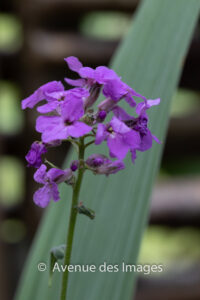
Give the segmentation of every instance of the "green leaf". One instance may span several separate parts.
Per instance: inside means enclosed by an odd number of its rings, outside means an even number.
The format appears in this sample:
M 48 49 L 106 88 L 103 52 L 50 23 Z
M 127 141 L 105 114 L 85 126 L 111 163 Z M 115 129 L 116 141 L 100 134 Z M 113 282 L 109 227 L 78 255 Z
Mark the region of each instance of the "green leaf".
M 136 264 L 141 240 L 147 221 L 149 209 L 149 200 L 152 188 L 158 168 L 162 150 L 162 146 L 154 144 L 151 150 L 139 154 L 135 165 L 131 164 L 129 156 L 126 161 L 127 169 L 107 178 L 90 174 L 86 174 L 81 194 L 81 201 L 96 212 L 96 218 L 92 221 L 79 214 L 75 235 L 72 258 L 72 264 L 103 264 L 104 262 L 121 266 L 122 262 Z M 152 108 L 149 114 L 152 132 L 164 143 L 169 116 L 170 100 L 175 90 L 200 7 L 200 0 L 146 0 L 142 4 L 137 14 L 134 18 L 132 25 L 128 34 L 114 57 L 112 65 L 122 78 L 138 92 L 149 98 L 161 97 L 162 101 L 160 106 Z M 52 203 L 46 213 L 37 235 L 26 265 L 15 300 L 35 299 L 52 300 L 59 299 L 61 273 L 55 274 L 52 288 L 48 289 L 48 272 L 39 273 L 37 269 L 38 261 L 46 262 L 48 258 L 48 250 L 55 245 L 65 243 L 69 210 L 71 199 L 71 190 L 65 186 L 61 186 L 62 200 L 58 203 Z M 126 300 L 131 299 L 136 277 L 136 273 L 124 273 L 120 271 L 115 273 L 104 272 L 86 273 L 70 273 L 69 288 L 69 300 L 97 300 L 103 299 Z M 107 153 L 106 146 L 98 147 L 92 146 L 88 148 L 88 155 L 94 151 L 99 153 L 103 151 Z M 74 153 L 67 158 L 68 166 L 71 159 Z

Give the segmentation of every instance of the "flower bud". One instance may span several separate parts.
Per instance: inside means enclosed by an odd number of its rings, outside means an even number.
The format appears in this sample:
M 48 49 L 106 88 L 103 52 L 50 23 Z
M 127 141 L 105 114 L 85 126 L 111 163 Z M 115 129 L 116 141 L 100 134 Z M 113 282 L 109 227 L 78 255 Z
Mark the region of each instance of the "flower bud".
M 83 214 L 90 218 L 90 219 L 94 219 L 95 217 L 95 212 L 92 210 L 86 207 L 81 203 L 83 202 L 80 202 L 79 205 L 78 205 L 75 207 L 77 210 L 79 214 Z
M 99 154 L 93 154 L 86 160 L 86 164 L 89 168 L 95 174 L 103 174 L 107 176 L 111 174 L 117 173 L 119 171 L 125 168 L 125 166 L 123 162 L 118 160 L 117 161 L 113 161 L 109 160 L 106 156 Z
M 92 84 L 92 88 L 91 86 L 89 93 L 90 91 L 90 96 L 87 97 L 84 103 L 84 106 L 86 110 L 94 104 L 98 98 L 100 93 L 101 87 L 101 85 L 97 83 L 93 85 Z
M 107 113 L 111 111 L 114 107 L 116 104 L 116 102 L 112 100 L 112 99 L 108 97 L 109 98 L 107 98 L 98 105 L 99 110 L 102 111 L 106 111 Z
M 104 110 L 102 110 L 98 112 L 97 119 L 101 122 L 103 122 L 105 119 L 107 115 L 107 112 Z
M 71 170 L 74 172 L 78 169 L 79 165 L 79 161 L 78 160 L 74 160 L 74 162 L 73 160 L 70 166 Z

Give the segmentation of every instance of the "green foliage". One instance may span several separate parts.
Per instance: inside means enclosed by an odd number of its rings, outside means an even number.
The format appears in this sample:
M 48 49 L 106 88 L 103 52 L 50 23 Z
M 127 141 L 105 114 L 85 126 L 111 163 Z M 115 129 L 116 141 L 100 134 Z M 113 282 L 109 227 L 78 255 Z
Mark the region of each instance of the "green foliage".
M 158 168 L 162 149 L 160 145 L 154 144 L 151 150 L 139 156 L 134 166 L 130 162 L 130 158 L 126 160 L 127 169 L 108 178 L 87 174 L 84 180 L 80 200 L 96 212 L 96 218 L 92 221 L 80 215 L 78 219 L 73 247 L 72 264 L 103 264 L 104 262 L 121 265 L 122 262 L 136 264 L 141 240 L 146 223 L 149 209 L 149 198 Z M 113 60 L 112 66 L 128 84 L 132 86 L 139 92 L 150 98 L 161 97 L 162 101 L 160 106 L 152 109 L 150 113 L 151 127 L 153 133 L 164 142 L 167 126 L 170 107 L 170 100 L 175 90 L 197 16 L 200 5 L 199 0 L 161 0 L 145 0 L 140 8 L 125 39 L 122 43 Z M 60 287 L 60 274 L 55 274 L 52 287 L 48 289 L 48 272 L 39 273 L 37 269 L 37 263 L 42 261 L 47 263 L 49 249 L 56 245 L 65 243 L 69 209 L 71 198 L 71 191 L 63 185 L 62 190 L 62 200 L 58 203 L 52 203 L 45 215 L 32 248 L 17 295 L 16 300 L 34 299 L 53 300 L 58 299 Z M 100 299 L 107 300 L 127 300 L 131 298 L 136 277 L 136 273 L 125 273 L 121 272 L 111 273 L 94 272 L 96 273 L 70 273 L 69 288 L 69 300 L 96 300 Z M 87 156 L 94 151 L 107 151 L 105 145 L 100 149 L 94 146 L 87 152 Z M 74 154 L 67 158 L 68 165 Z
M 24 116 L 20 106 L 19 103 L 20 95 L 19 91 L 16 85 L 12 83 L 7 81 L 2 81 L 1 79 L 0 84 L 0 130 L 1 134 L 16 134 L 22 129 L 24 120 Z
M 165 267 L 164 268 L 165 271 L 174 270 L 174 265 L 177 269 L 177 266 L 184 268 L 186 266 L 190 266 L 198 261 L 200 257 L 200 234 L 199 229 L 191 227 L 172 228 L 164 226 L 151 225 L 145 233 L 140 253 L 139 262 L 145 264 L 149 263 L 154 264 L 158 264 L 162 263 Z
M 11 14 L 4 13 L 0 13 L 0 51 L 3 51 L 7 52 L 12 53 L 18 50 L 22 45 L 23 40 L 22 39 L 23 35 L 22 30 L 22 25 L 21 25 L 19 20 L 15 15 Z

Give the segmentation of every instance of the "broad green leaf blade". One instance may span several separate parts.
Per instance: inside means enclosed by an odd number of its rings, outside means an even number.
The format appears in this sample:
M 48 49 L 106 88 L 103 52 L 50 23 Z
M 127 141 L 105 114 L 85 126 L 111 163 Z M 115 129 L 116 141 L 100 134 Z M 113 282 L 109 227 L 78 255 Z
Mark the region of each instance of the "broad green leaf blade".
M 118 265 L 121 270 L 121 262 L 136 264 L 141 240 L 147 220 L 149 208 L 149 199 L 161 156 L 162 146 L 155 144 L 149 152 L 139 154 L 135 166 L 131 164 L 129 157 L 126 161 L 126 170 L 108 178 L 87 174 L 85 177 L 80 200 L 96 212 L 96 218 L 92 220 L 80 215 L 78 221 L 73 249 L 72 264 L 93 264 L 97 266 L 105 262 Z M 150 113 L 151 127 L 152 131 L 160 140 L 164 141 L 169 115 L 170 100 L 176 87 L 177 83 L 200 6 L 199 0 L 145 0 L 141 6 L 134 20 L 129 33 L 123 42 L 113 61 L 113 67 L 125 81 L 141 93 L 150 98 L 162 97 L 162 104 L 158 107 L 154 107 Z M 37 235 L 25 269 L 17 295 L 16 300 L 36 299 L 51 300 L 59 299 L 60 283 L 60 276 L 59 271 L 54 277 L 52 288 L 48 288 L 48 272 L 38 272 L 37 267 L 38 262 L 44 262 L 48 263 L 49 251 L 54 246 L 65 243 L 69 209 L 71 198 L 71 190 L 63 185 L 62 190 L 62 201 L 51 205 L 46 213 Z M 69 300 L 111 300 L 129 300 L 132 296 L 136 273 L 124 273 L 120 272 L 70 273 Z M 92 146 L 88 154 L 94 152 L 107 151 L 105 145 L 100 149 Z M 66 160 L 69 166 L 71 157 Z

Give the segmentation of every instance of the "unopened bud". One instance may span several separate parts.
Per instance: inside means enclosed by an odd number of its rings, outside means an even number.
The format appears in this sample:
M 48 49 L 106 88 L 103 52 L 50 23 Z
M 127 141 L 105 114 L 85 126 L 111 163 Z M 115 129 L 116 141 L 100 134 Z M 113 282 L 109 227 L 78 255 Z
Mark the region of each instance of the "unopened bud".
M 101 88 L 101 87 L 102 86 L 97 83 L 95 84 L 91 87 L 89 92 L 90 94 L 91 95 L 87 97 L 84 103 L 85 109 L 89 108 L 90 107 L 95 103 L 99 96 Z
M 111 111 L 116 104 L 117 103 L 110 98 L 106 98 L 105 100 L 101 102 L 98 106 L 99 110 L 104 111 L 108 112 L 107 113 Z
M 92 210 L 86 207 L 81 203 L 83 202 L 80 202 L 79 205 L 78 205 L 75 207 L 77 210 L 79 214 L 83 214 L 90 218 L 90 219 L 94 219 L 95 217 L 95 212 Z
M 70 166 L 71 170 L 74 172 L 78 169 L 79 165 L 79 161 L 78 160 L 74 160 L 74 162 L 73 160 Z

